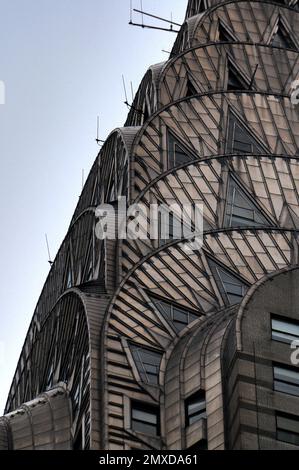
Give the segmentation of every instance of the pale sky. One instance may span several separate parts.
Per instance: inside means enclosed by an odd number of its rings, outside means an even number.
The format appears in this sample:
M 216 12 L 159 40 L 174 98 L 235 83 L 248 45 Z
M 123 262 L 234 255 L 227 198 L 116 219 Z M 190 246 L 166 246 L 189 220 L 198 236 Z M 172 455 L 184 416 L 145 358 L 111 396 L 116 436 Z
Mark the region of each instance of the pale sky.
M 45 239 L 47 232 L 53 259 L 66 232 L 81 191 L 82 168 L 86 177 L 99 150 L 94 140 L 96 134 L 96 116 L 100 115 L 101 122 L 100 137 L 104 139 L 115 127 L 122 126 L 126 117 L 121 75 L 125 75 L 128 85 L 132 79 L 135 92 L 149 65 L 166 60 L 168 56 L 161 49 L 170 50 L 176 34 L 144 29 L 128 26 L 130 0 L 0 0 L 0 80 L 4 82 L 6 90 L 6 102 L 0 106 L 0 154 L 2 171 L 0 189 L 1 232 L 0 257 L 2 264 L 0 288 L 0 416 L 3 410 L 18 359 L 32 315 L 49 268 Z M 188 0 L 143 0 L 143 10 L 168 18 L 173 14 L 173 20 L 182 23 Z M 140 0 L 133 0 L 133 6 L 140 9 Z

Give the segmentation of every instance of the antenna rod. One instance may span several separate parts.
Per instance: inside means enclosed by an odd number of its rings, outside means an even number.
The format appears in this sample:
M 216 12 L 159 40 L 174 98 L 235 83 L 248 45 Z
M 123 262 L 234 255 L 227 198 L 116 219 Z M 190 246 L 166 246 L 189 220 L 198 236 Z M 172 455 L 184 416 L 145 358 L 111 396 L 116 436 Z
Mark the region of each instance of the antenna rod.
M 102 143 L 104 143 L 104 140 L 99 139 L 99 126 L 100 122 L 99 120 L 99 116 L 97 116 L 97 136 L 95 140 L 97 144 Z
M 173 20 L 168 20 L 158 16 L 142 11 L 143 10 L 134 9 L 133 11 L 140 13 L 147 16 L 160 20 L 171 24 L 181 27 L 181 24 L 171 21 Z
M 45 234 L 46 243 L 48 255 L 49 260 L 48 261 L 51 266 L 53 264 L 53 260 L 52 262 L 50 252 L 49 246 L 47 234 Z
M 134 101 L 134 94 L 132 81 L 130 82 L 131 84 L 131 88 L 132 102 Z
M 144 19 L 143 8 L 143 4 L 142 0 L 140 0 L 141 13 L 142 19 L 142 26 L 144 23 Z
M 179 33 L 179 30 L 175 30 L 171 28 L 168 29 L 166 28 L 157 27 L 144 24 L 135 23 L 131 22 L 132 23 L 128 23 L 133 26 L 137 26 L 139 27 L 151 29 L 164 31 L 168 32 Z
M 127 105 L 129 104 L 128 101 L 126 87 L 124 76 L 123 74 L 122 76 L 123 85 L 125 96 L 125 104 Z

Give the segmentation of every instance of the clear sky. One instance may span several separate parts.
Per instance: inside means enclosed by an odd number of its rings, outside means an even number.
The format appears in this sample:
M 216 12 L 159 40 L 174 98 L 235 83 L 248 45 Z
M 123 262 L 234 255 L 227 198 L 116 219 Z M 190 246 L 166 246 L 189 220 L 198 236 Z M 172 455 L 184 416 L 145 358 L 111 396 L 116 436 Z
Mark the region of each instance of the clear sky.
M 168 56 L 161 49 L 170 50 L 176 34 L 136 28 L 128 25 L 130 0 L 0 0 L 0 79 L 6 86 L 6 103 L 0 106 L 0 147 L 1 169 L 0 198 L 1 223 L 0 256 L 2 268 L 0 274 L 0 409 L 1 416 L 20 352 L 36 303 L 49 269 L 45 238 L 47 232 L 53 259 L 66 232 L 81 191 L 82 168 L 86 176 L 98 152 L 94 139 L 96 135 L 96 116 L 101 115 L 101 138 L 106 138 L 110 131 L 124 123 L 127 112 L 124 101 L 121 77 L 123 73 L 128 83 L 132 80 L 135 92 L 148 66 L 166 60 Z M 172 12 L 174 21 L 183 22 L 187 0 L 143 0 L 143 10 L 169 18 Z M 140 0 L 133 0 L 133 7 L 140 8 Z

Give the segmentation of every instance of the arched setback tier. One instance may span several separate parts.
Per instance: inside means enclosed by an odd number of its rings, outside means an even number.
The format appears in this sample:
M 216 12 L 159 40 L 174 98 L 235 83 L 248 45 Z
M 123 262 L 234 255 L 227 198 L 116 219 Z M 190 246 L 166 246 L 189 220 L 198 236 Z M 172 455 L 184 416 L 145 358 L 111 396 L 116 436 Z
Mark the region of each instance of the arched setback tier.
M 22 413 L 17 411 L 11 416 L 12 411 L 20 409 L 26 412 L 23 419 L 29 419 L 29 410 L 36 405 L 34 401 L 32 405 L 26 403 L 35 399 L 38 395 L 54 388 L 61 382 L 65 383 L 68 399 L 71 406 L 70 416 L 71 424 L 68 430 L 70 434 L 69 444 L 71 448 L 98 448 L 101 428 L 99 411 L 100 405 L 99 384 L 101 363 L 99 349 L 99 341 L 101 325 L 109 297 L 96 292 L 91 293 L 89 288 L 84 291 L 72 287 L 64 294 L 60 298 L 48 316 L 41 321 L 34 318 L 25 341 L 6 407 L 5 422 L 9 424 L 16 414 Z M 29 436 L 19 433 L 17 439 L 26 441 L 25 447 L 39 448 L 38 444 L 28 442 Z M 24 426 L 23 433 L 30 432 Z M 33 435 L 39 431 L 32 430 Z M 53 445 L 49 442 L 49 448 Z
M 214 91 L 220 91 L 239 86 L 239 91 L 254 90 L 263 93 L 289 96 L 293 90 L 292 86 L 297 77 L 298 50 L 288 49 L 283 51 L 270 45 L 255 44 L 231 39 L 230 41 L 218 43 L 200 44 L 184 51 L 166 64 L 160 78 L 157 92 L 159 97 L 158 109 L 180 99 L 203 93 Z M 299 20 L 299 11 L 297 15 Z
M 133 147 L 132 176 L 134 187 L 131 186 L 131 200 L 138 198 L 140 193 L 155 179 L 164 172 L 185 162 L 192 161 L 214 155 L 219 155 L 235 153 L 242 154 L 271 154 L 295 156 L 298 150 L 299 139 L 298 110 L 291 102 L 290 97 L 285 97 L 254 92 L 242 92 L 238 94 L 227 92 L 220 93 L 210 92 L 210 93 L 182 99 L 161 110 L 149 120 L 137 136 Z
M 0 450 L 71 450 L 73 447 L 73 439 L 71 434 L 72 420 L 72 408 L 66 384 L 61 383 L 41 394 L 31 401 L 22 405 L 14 411 L 0 418 Z
M 193 438 L 188 435 L 187 441 L 172 439 L 171 429 L 167 427 L 167 421 L 174 423 L 172 414 L 168 415 L 167 407 L 169 403 L 166 394 L 171 392 L 171 387 L 168 382 L 177 380 L 173 370 L 166 378 L 165 370 L 172 367 L 169 362 L 170 352 L 180 339 L 184 342 L 188 333 L 193 327 L 197 331 L 198 325 L 207 319 L 211 320 L 216 335 L 218 330 L 213 317 L 220 311 L 220 318 L 225 318 L 223 311 L 240 302 L 250 287 L 267 274 L 298 263 L 298 243 L 296 231 L 288 231 L 273 229 L 266 230 L 262 229 L 243 230 L 239 229 L 205 233 L 203 250 L 187 255 L 178 243 L 172 243 L 143 258 L 128 273 L 110 306 L 104 325 L 102 341 L 102 351 L 105 363 L 105 375 L 103 379 L 103 392 L 105 389 L 105 432 L 102 446 L 112 448 L 142 447 L 153 448 L 180 448 L 183 442 L 191 442 Z M 151 429 L 152 435 L 148 436 L 146 432 L 140 431 L 144 425 L 134 421 L 133 415 L 138 413 L 139 403 L 148 410 L 154 420 L 160 420 L 155 429 Z M 159 370 L 153 384 L 151 375 L 145 378 L 142 360 L 144 354 L 160 355 Z M 224 429 L 220 438 L 208 426 L 207 430 L 211 448 L 224 447 Z M 139 349 L 139 359 L 136 358 L 135 348 Z M 184 419 L 178 415 L 177 420 Z
M 179 167 L 166 171 L 153 180 L 139 196 L 135 201 L 149 208 L 149 204 L 154 204 L 174 207 L 174 213 L 179 220 L 185 206 L 195 204 L 203 204 L 204 230 L 208 232 L 212 230 L 224 230 L 233 228 L 278 227 L 285 229 L 299 230 L 299 161 L 298 157 L 275 155 L 243 155 L 237 154 L 228 156 L 222 155 L 199 159 L 183 164 Z M 126 239 L 122 245 L 122 277 L 127 273 L 141 258 L 159 248 L 162 240 L 151 240 L 148 225 L 147 240 L 138 240 Z M 236 194 L 239 198 L 236 204 Z
M 160 77 L 166 62 L 156 64 L 150 67 L 142 80 L 138 90 L 133 101 L 132 106 L 129 113 L 126 121 L 125 126 L 139 126 L 143 125 L 152 114 L 159 108 L 158 103 L 158 98 L 157 91 L 160 81 Z
M 95 236 L 95 227 L 97 220 L 95 216 L 95 211 L 98 205 L 104 202 L 111 202 L 121 195 L 128 196 L 128 187 L 130 179 L 129 156 L 134 138 L 139 128 L 116 129 L 107 140 L 94 164 L 89 176 L 86 182 L 66 236 L 59 249 L 43 288 L 34 313 L 35 320 L 40 322 L 51 310 L 63 292 L 71 287 L 82 285 L 86 288 L 97 288 L 97 292 L 104 294 L 114 289 L 114 280 L 116 264 L 109 270 L 106 264 L 106 251 L 113 248 L 106 246 L 107 242 L 102 242 Z M 115 175 L 119 175 L 116 182 Z
M 194 15 L 187 14 L 187 18 L 179 33 L 172 52 L 176 56 L 179 52 L 199 44 L 220 40 L 225 41 L 231 38 L 241 41 L 248 41 L 258 44 L 268 44 L 272 42 L 277 31 L 278 17 L 282 18 L 283 24 L 282 23 L 283 32 L 286 37 L 290 33 L 296 47 L 298 44 L 299 31 L 298 22 L 298 14 L 299 10 L 297 2 L 289 1 L 282 2 L 266 1 L 246 1 L 229 1 L 225 2 L 217 1 L 208 1 L 206 5 L 212 8 L 203 8 L 203 2 L 194 8 L 191 5 L 190 10 L 196 12 Z M 221 24 L 220 37 L 219 36 L 219 23 Z M 253 26 L 251 28 L 247 27 L 249 23 Z M 294 45 L 290 43 L 285 45 L 293 46 Z
M 240 1 L 238 2 L 217 2 L 212 9 L 206 10 L 187 20 L 178 36 L 169 61 L 150 67 L 141 84 L 128 117 L 126 125 L 142 125 L 156 112 L 164 106 L 181 98 L 199 93 L 226 89 L 228 82 L 228 71 L 237 76 L 241 89 L 254 90 L 285 95 L 290 93 L 293 81 L 297 79 L 297 64 L 299 45 L 299 7 L 289 8 L 281 2 Z M 251 29 L 247 28 L 247 24 L 252 24 Z
M 97 157 L 86 181 L 76 209 L 72 219 L 72 223 L 89 207 L 96 207 L 101 204 L 114 201 L 120 196 L 128 196 L 128 191 L 130 168 L 130 160 L 129 156 L 131 155 L 133 141 L 141 127 L 130 127 L 118 128 L 111 132 L 100 151 Z

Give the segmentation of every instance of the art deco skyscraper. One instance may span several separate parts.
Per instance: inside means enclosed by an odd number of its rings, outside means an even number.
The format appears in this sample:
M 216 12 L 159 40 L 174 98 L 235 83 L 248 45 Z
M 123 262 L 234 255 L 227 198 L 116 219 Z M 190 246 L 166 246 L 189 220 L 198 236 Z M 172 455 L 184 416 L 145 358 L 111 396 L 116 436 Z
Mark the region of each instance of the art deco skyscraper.
M 299 448 L 299 370 L 296 364 L 296 347 L 299 343 L 299 278 L 298 254 L 299 204 L 299 108 L 296 102 L 296 81 L 299 77 L 299 6 L 297 1 L 245 1 L 189 0 L 185 21 L 179 33 L 168 61 L 149 68 L 141 84 L 124 127 L 110 134 L 91 170 L 69 228 L 38 301 L 12 384 L 4 416 L 0 420 L 0 448 L 183 449 L 278 449 Z M 126 196 L 128 205 L 135 203 L 166 205 L 204 203 L 204 238 L 202 248 L 191 252 L 184 250 L 181 242 L 170 235 L 168 240 L 99 240 L 95 234 L 95 211 L 99 204 L 115 202 L 119 196 Z

